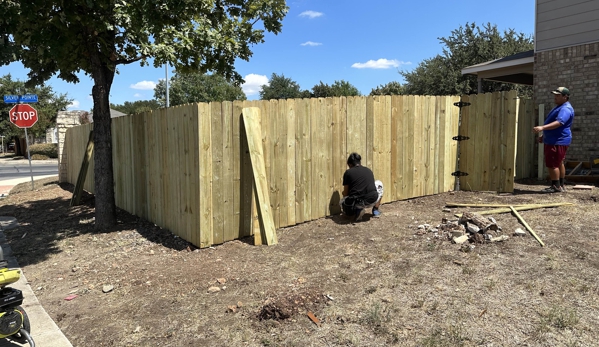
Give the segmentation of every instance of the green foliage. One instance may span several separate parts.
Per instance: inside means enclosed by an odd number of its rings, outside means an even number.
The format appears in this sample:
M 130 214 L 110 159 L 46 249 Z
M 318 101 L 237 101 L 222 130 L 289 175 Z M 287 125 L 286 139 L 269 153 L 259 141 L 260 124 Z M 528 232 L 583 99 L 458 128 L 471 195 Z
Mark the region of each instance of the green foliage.
M 214 74 L 190 73 L 175 73 L 169 82 L 169 106 L 174 106 L 183 104 L 201 102 L 246 100 L 245 94 L 241 88 L 233 82 L 227 81 L 224 77 Z M 162 79 L 155 88 L 154 95 L 158 104 L 163 107 L 166 106 L 166 82 Z
M 96 176 L 106 178 L 95 182 L 96 213 L 95 226 L 99 230 L 113 226 L 116 222 L 111 144 L 110 91 L 118 65 L 138 62 L 143 66 L 152 61 L 155 68 L 169 62 L 177 71 L 205 73 L 211 71 L 229 80 L 242 81 L 241 77 L 235 70 L 236 59 L 249 60 L 252 54 L 250 47 L 264 41 L 265 32 L 280 33 L 282 21 L 288 10 L 285 0 L 153 0 L 11 0 L 0 2 L 0 66 L 19 60 L 30 71 L 28 83 L 32 85 L 42 83 L 55 75 L 69 82 L 79 82 L 77 73 L 83 72 L 95 81 L 92 90 L 95 151 L 94 156 Z
M 147 66 L 149 58 L 154 58 L 153 63 L 156 68 L 168 62 L 179 71 L 216 71 L 227 78 L 241 80 L 241 76 L 233 70 L 236 58 L 248 60 L 252 53 L 249 46 L 264 42 L 264 31 L 279 33 L 282 27 L 282 21 L 288 9 L 284 0 L 253 0 L 249 1 L 227 0 L 161 0 L 151 1 L 129 0 L 48 0 L 44 1 L 14 0 L 0 2 L 0 11 L 4 17 L 0 24 L 0 33 L 3 43 L 0 47 L 0 64 L 20 61 L 31 70 L 29 77 L 36 82 L 43 82 L 58 72 L 58 77 L 70 82 L 78 82 L 77 72 L 84 71 L 95 80 L 102 66 L 114 71 L 117 65 L 138 62 Z
M 306 98 L 311 97 L 310 92 L 306 90 L 302 91 L 298 83 L 290 78 L 286 78 L 283 74 L 279 75 L 273 73 L 270 78 L 268 85 L 263 85 L 259 93 L 262 100 L 283 99 Z
M 372 89 L 370 93 L 371 96 L 378 95 L 401 95 L 405 94 L 405 89 L 403 85 L 402 87 L 401 83 L 394 81 L 393 81 L 383 85 L 381 85 L 377 87 Z
M 132 102 L 127 101 L 123 104 L 110 104 L 110 108 L 124 113 L 128 115 L 132 115 L 154 110 L 160 108 L 161 106 L 159 102 L 155 100 L 140 100 Z
M 26 87 L 24 82 L 17 80 L 13 80 L 10 74 L 0 77 L 0 95 L 13 95 L 34 94 L 38 95 L 38 103 L 30 104 L 38 111 L 38 121 L 32 127 L 28 129 L 28 134 L 32 134 L 36 137 L 45 137 L 47 129 L 55 126 L 58 111 L 65 110 L 67 105 L 71 102 L 65 94 L 56 94 L 50 86 L 43 85 L 32 87 Z M 20 129 L 10 122 L 9 117 L 9 111 L 15 104 L 0 103 L 0 135 L 5 136 L 5 141 L 15 136 L 20 137 L 24 137 L 24 129 Z
M 321 80 L 319 84 L 313 86 L 311 96 L 314 97 L 328 97 L 351 96 L 357 96 L 361 95 L 358 89 L 350 83 L 344 80 L 336 81 L 332 85 L 324 84 Z
M 29 146 L 29 152 L 32 157 L 34 155 L 45 156 L 49 158 L 58 158 L 58 144 L 46 143 L 44 144 L 33 144 Z
M 515 32 L 512 28 L 500 33 L 496 26 L 488 23 L 481 28 L 474 23 L 468 24 L 453 31 L 450 36 L 445 38 L 439 38 L 440 42 L 444 45 L 443 54 L 423 61 L 411 72 L 404 71 L 400 72 L 406 81 L 403 94 L 430 95 L 453 95 L 466 94 L 477 91 L 478 82 L 475 76 L 464 76 L 460 73 L 463 68 L 488 61 L 506 57 L 518 53 L 534 49 L 532 36 Z M 488 92 L 517 89 L 527 95 L 532 93 L 531 87 L 513 85 L 515 84 L 483 81 L 483 92 Z

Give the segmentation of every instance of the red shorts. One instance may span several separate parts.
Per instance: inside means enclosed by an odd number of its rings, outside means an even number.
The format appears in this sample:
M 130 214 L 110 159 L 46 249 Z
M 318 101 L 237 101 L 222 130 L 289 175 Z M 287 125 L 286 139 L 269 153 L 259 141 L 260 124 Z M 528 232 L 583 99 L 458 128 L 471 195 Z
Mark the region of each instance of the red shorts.
M 547 168 L 556 168 L 560 167 L 565 158 L 568 147 L 567 145 L 551 145 L 545 144 L 544 147 L 545 163 Z

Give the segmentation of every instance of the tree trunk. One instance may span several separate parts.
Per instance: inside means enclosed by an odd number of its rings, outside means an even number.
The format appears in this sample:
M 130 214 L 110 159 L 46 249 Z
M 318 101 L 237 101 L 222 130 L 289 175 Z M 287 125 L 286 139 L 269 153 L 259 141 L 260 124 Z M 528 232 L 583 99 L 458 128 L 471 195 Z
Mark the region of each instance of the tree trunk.
M 116 210 L 114 192 L 114 185 L 112 155 L 111 119 L 109 97 L 110 91 L 114 76 L 114 70 L 103 64 L 101 66 L 97 66 L 93 74 L 94 83 L 92 94 L 94 102 L 93 117 L 93 127 L 95 178 L 95 226 L 96 230 L 104 230 L 116 225 Z

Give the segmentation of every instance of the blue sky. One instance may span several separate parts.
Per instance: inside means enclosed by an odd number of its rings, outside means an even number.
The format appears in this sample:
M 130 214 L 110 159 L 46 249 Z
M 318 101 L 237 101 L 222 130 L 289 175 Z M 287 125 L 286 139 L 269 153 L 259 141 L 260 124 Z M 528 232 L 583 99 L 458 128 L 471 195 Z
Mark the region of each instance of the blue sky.
M 463 0 L 428 1 L 380 0 L 361 1 L 355 0 L 292 0 L 287 2 L 290 10 L 283 22 L 282 32 L 277 35 L 267 34 L 264 43 L 253 47 L 253 56 L 249 62 L 239 60 L 236 64 L 236 69 L 247 82 L 242 86 L 249 100 L 259 99 L 260 86 L 267 82 L 272 73 L 283 74 L 299 83 L 302 89 L 310 89 L 321 81 L 330 85 L 337 80 L 346 80 L 358 88 L 362 94 L 369 94 L 372 88 L 393 81 L 403 82 L 398 70 L 412 70 L 423 60 L 442 53 L 442 46 L 437 38 L 450 36 L 451 31 L 468 22 L 481 26 L 488 22 L 497 25 L 501 31 L 511 28 L 527 34 L 534 34 L 534 16 L 535 2 L 531 0 L 509 0 L 497 1 Z M 119 74 L 115 76 L 110 97 L 111 103 L 120 104 L 129 101 L 153 99 L 153 87 L 165 76 L 165 69 L 133 64 L 119 67 Z M 65 93 L 74 100 L 69 109 L 91 110 L 94 104 L 90 96 L 93 83 L 88 76 L 80 74 L 80 83 L 76 85 L 54 78 L 46 82 L 58 93 Z M 0 76 L 10 73 L 14 79 L 27 80 L 27 71 L 19 62 L 0 67 Z

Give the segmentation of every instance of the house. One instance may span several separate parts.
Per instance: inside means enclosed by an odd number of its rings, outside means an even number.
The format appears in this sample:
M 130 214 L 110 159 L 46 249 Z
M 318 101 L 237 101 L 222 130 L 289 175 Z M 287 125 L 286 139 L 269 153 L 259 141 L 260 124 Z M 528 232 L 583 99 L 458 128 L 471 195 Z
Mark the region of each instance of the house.
M 576 112 L 573 128 L 573 141 L 567 153 L 568 160 L 588 160 L 599 156 L 599 0 L 572 0 L 568 1 L 552 0 L 536 0 L 535 19 L 535 51 L 523 52 L 516 55 L 468 67 L 462 70 L 462 74 L 473 74 L 478 76 L 479 80 L 486 79 L 505 82 L 534 85 L 534 100 L 537 105 L 544 104 L 546 114 L 553 106 L 553 97 L 550 91 L 560 86 L 567 86 L 571 92 L 570 100 Z

